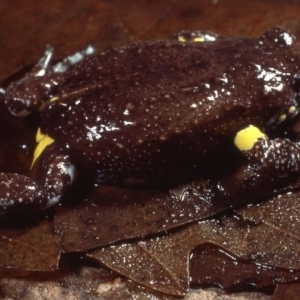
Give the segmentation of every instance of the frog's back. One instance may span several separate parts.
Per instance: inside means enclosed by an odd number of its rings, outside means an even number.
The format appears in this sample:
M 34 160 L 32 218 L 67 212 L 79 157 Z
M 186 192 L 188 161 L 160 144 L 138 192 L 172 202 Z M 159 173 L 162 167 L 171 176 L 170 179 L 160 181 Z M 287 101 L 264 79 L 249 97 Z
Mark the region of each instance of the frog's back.
M 50 103 L 43 112 L 42 129 L 51 136 L 67 142 L 97 164 L 106 172 L 116 173 L 116 168 L 125 174 L 155 170 L 165 164 L 170 167 L 175 157 L 198 156 L 217 147 L 223 138 L 232 137 L 240 127 L 250 123 L 264 127 L 267 120 L 276 119 L 283 109 L 292 105 L 295 100 L 295 93 L 292 88 L 299 63 L 297 46 L 284 40 L 274 41 L 274 36 L 285 33 L 279 30 L 259 39 L 230 38 L 208 43 L 181 43 L 174 40 L 164 41 L 141 42 L 109 50 L 103 54 L 88 58 L 69 73 L 57 101 Z

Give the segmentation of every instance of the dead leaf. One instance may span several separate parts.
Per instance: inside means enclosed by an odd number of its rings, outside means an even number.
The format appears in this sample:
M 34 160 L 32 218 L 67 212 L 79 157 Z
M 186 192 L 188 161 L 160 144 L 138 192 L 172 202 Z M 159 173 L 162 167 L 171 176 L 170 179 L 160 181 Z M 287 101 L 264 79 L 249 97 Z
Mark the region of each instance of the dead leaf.
M 78 186 L 70 198 L 72 203 L 62 205 L 57 212 L 54 219 L 55 229 L 64 236 L 64 250 L 68 252 L 82 251 L 113 243 L 117 241 L 141 237 L 175 228 L 194 221 L 203 219 L 229 209 L 253 202 L 253 199 L 260 200 L 267 195 L 272 195 L 274 191 L 274 184 L 277 188 L 279 183 L 271 178 L 261 177 L 242 165 L 238 170 L 232 173 L 229 178 L 211 181 L 200 180 L 169 189 L 161 190 L 137 189 L 103 185 L 93 188 L 91 193 L 86 196 L 85 202 L 75 198 L 84 197 L 80 192 L 85 188 Z M 222 192 L 216 191 L 220 186 L 222 186 Z
M 299 283 L 291 283 L 287 284 L 281 284 L 277 286 L 272 296 L 271 300 L 279 300 L 286 299 L 295 300 L 299 299 L 300 290 L 300 286 Z
M 178 235 L 153 239 L 147 241 L 142 241 L 135 243 L 122 244 L 106 247 L 90 252 L 88 256 L 95 259 L 116 272 L 138 283 L 153 289 L 167 294 L 181 296 L 185 294 L 189 287 L 188 267 L 189 253 L 187 244 L 177 239 Z M 180 242 L 180 247 L 176 244 Z
M 12 228 L 1 226 L 0 231 L 0 268 L 12 268 L 35 271 L 52 271 L 58 269 L 58 265 L 61 251 L 61 235 L 54 233 L 53 223 L 51 219 L 50 220 L 44 219 L 36 224 L 23 228 Z
M 269 288 L 277 284 L 298 280 L 300 276 L 300 271 L 296 270 L 284 269 L 257 264 L 254 262 L 245 261 L 237 259 L 227 253 L 222 249 L 213 245 L 205 244 L 195 248 L 190 256 L 190 284 L 192 288 L 216 285 L 226 290 L 244 289 L 247 287 L 252 290 L 253 289 Z
M 249 260 L 257 264 L 279 268 L 300 269 L 300 219 L 298 200 L 300 192 L 277 196 L 266 202 L 254 206 L 262 215 L 258 223 L 249 223 L 250 218 L 249 208 L 239 210 L 239 215 L 248 215 L 249 218 L 225 217 L 218 220 L 210 220 L 194 223 L 176 232 L 148 240 L 107 247 L 90 252 L 88 256 L 97 260 L 113 270 L 139 283 L 168 294 L 181 295 L 189 288 L 189 255 L 197 245 L 210 243 L 218 246 L 235 260 Z M 151 262 L 151 273 L 143 272 Z M 135 263 L 134 257 L 142 258 Z M 250 209 L 253 213 L 253 208 Z
M 221 246 L 239 258 L 254 261 L 260 264 L 285 268 L 296 269 L 300 269 L 300 225 L 299 202 L 300 192 L 294 192 L 276 196 L 267 202 L 255 205 L 254 208 L 261 213 L 261 220 L 257 223 L 252 223 L 251 218 L 253 207 L 237 210 L 238 216 L 246 215 L 246 217 L 239 219 L 233 217 L 218 221 L 207 221 L 205 226 L 208 226 L 202 236 L 208 236 L 210 241 Z M 250 209 L 250 217 L 247 217 Z M 214 234 L 209 234 L 210 231 Z

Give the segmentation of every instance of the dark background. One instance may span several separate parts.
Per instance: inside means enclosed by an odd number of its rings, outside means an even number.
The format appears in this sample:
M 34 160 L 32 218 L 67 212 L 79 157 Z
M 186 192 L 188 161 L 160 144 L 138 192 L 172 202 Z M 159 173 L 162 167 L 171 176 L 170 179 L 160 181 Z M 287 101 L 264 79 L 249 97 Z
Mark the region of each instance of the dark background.
M 56 57 L 59 58 L 83 48 L 89 43 L 94 43 L 100 50 L 127 42 L 138 40 L 170 37 L 174 33 L 183 29 L 190 30 L 198 29 L 214 31 L 227 36 L 232 35 L 257 36 L 264 32 L 268 27 L 283 26 L 297 36 L 300 36 L 300 1 L 258 0 L 187 0 L 181 1 L 177 0 L 109 0 L 49 0 L 1 0 L 0 8 L 0 80 L 11 74 L 23 65 L 32 64 L 40 58 L 47 44 L 53 45 L 56 50 Z

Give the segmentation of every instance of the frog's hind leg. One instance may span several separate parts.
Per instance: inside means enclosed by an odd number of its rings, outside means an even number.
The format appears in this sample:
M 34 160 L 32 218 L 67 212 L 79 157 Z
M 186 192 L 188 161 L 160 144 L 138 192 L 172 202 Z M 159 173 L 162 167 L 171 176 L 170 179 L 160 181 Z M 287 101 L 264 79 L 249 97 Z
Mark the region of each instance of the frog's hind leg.
M 71 163 L 68 155 L 61 154 L 53 158 L 47 168 L 44 168 L 42 176 L 37 180 L 22 175 L 9 173 L 0 173 L 0 216 L 10 214 L 15 212 L 19 212 L 25 209 L 45 209 L 55 205 L 58 203 L 68 187 L 72 184 L 76 175 L 75 165 Z
M 253 170 L 261 174 L 267 174 L 274 177 L 286 177 L 294 173 L 300 173 L 300 144 L 294 142 L 287 139 L 277 139 L 271 140 L 256 127 L 254 126 L 250 126 L 238 132 L 235 138 L 235 143 L 239 150 L 244 154 Z

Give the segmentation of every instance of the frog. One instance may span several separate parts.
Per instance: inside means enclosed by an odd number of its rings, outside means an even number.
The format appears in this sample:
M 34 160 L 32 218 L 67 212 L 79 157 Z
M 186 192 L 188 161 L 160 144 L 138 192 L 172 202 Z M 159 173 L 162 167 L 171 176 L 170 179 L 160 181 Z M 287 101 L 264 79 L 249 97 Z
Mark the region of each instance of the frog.
M 268 133 L 299 114 L 300 78 L 300 63 L 299 48 L 293 36 L 282 28 L 272 28 L 258 38 L 236 37 L 223 37 L 219 35 L 200 31 L 178 33 L 172 39 L 140 41 L 109 49 L 101 53 L 92 53 L 88 50 L 81 51 L 78 60 L 76 53 L 57 64 L 52 63 L 53 48 L 49 48 L 34 68 L 20 80 L 11 84 L 5 91 L 5 103 L 13 115 L 22 117 L 33 111 L 40 111 L 40 127 L 36 136 L 37 146 L 33 158 L 32 168 L 38 170 L 33 177 L 10 173 L 0 173 L 0 215 L 8 215 L 26 208 L 44 210 L 59 204 L 66 191 L 71 188 L 80 172 L 92 173 L 96 183 L 109 182 L 116 184 L 135 185 L 147 182 L 156 182 L 198 170 L 208 172 L 209 165 L 204 164 L 208 157 L 221 157 L 221 161 L 231 161 L 224 149 L 234 141 L 238 149 L 256 172 L 280 174 L 284 170 L 284 177 L 300 170 L 292 165 L 290 155 L 300 161 L 300 149 L 297 143 L 281 138 L 274 141 L 268 138 Z M 271 152 L 272 160 L 264 154 Z

